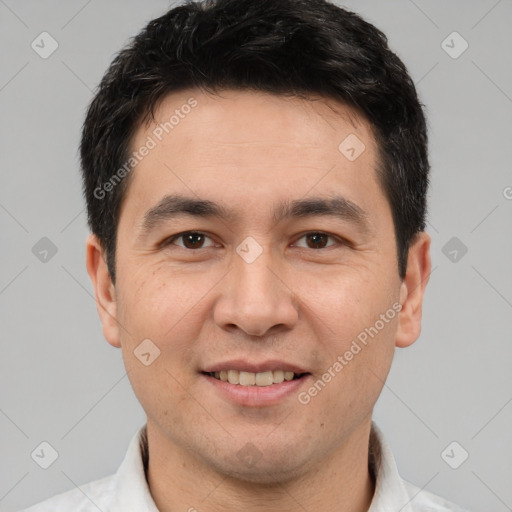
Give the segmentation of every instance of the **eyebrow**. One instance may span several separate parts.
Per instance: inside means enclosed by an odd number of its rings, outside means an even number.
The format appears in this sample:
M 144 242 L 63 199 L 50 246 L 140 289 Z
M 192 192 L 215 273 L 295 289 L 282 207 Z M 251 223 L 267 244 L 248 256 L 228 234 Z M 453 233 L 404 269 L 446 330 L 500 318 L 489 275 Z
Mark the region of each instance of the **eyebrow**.
M 341 196 L 336 195 L 328 198 L 314 198 L 295 200 L 289 200 L 278 203 L 273 212 L 273 219 L 276 224 L 285 219 L 318 216 L 330 216 L 356 224 L 364 232 L 369 232 L 368 214 L 360 206 Z M 237 221 L 238 217 L 235 211 L 213 201 L 180 195 L 168 195 L 160 200 L 158 204 L 145 213 L 142 223 L 142 233 L 149 232 L 161 224 L 180 216 L 190 216 L 204 218 L 217 218 L 229 222 Z

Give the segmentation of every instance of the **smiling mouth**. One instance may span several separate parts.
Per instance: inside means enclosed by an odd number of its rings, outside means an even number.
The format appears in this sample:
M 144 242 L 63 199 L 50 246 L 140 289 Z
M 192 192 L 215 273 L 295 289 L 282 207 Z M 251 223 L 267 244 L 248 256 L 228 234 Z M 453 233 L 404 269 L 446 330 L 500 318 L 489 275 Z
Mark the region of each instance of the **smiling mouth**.
M 235 385 L 264 387 L 282 383 L 288 381 L 297 380 L 309 374 L 307 373 L 295 373 L 291 371 L 286 371 L 280 370 L 260 372 L 256 373 L 236 370 L 226 370 L 228 371 L 212 372 L 202 372 L 206 375 L 215 378 L 215 379 Z

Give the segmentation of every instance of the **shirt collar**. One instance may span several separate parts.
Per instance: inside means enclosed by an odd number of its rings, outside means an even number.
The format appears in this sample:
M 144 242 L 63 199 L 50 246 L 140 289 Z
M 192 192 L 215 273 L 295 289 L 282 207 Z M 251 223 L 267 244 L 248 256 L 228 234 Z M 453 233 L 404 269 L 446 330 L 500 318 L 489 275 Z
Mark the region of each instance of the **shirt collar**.
M 115 476 L 116 488 L 112 512 L 126 512 L 126 510 L 143 510 L 147 512 L 159 512 L 151 495 L 147 479 L 148 456 L 147 433 L 146 425 L 143 425 L 133 437 L 129 445 L 126 455 Z M 372 421 L 369 444 L 369 468 L 374 478 L 375 484 L 375 492 L 368 512 L 387 512 L 391 511 L 414 512 L 410 497 L 400 476 L 391 450 L 378 426 Z
M 111 512 L 125 512 L 128 510 L 134 510 L 148 512 L 159 512 L 150 493 L 147 477 L 148 449 L 147 444 L 147 434 L 146 425 L 143 425 L 133 437 L 129 445 L 126 455 L 115 476 L 115 483 L 116 489 L 114 496 Z
M 368 512 L 400 511 L 401 512 L 414 512 L 412 501 L 402 479 L 399 474 L 394 457 L 391 451 L 390 447 L 386 441 L 382 432 L 376 424 L 372 422 L 369 444 L 369 466 L 375 477 L 375 492 Z

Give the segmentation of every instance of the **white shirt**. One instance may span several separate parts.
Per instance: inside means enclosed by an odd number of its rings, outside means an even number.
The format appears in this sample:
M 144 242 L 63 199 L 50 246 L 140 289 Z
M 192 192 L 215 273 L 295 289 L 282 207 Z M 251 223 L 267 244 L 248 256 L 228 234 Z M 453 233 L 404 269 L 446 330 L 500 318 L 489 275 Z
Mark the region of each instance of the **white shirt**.
M 133 436 L 124 459 L 116 473 L 55 496 L 21 511 L 26 512 L 101 512 L 159 512 L 152 498 L 146 478 L 147 458 L 147 440 L 145 425 Z M 372 422 L 370 441 L 369 465 L 375 476 L 375 492 L 368 512 L 468 512 L 468 511 L 438 496 L 423 490 L 404 480 L 399 475 L 393 455 L 379 428 Z

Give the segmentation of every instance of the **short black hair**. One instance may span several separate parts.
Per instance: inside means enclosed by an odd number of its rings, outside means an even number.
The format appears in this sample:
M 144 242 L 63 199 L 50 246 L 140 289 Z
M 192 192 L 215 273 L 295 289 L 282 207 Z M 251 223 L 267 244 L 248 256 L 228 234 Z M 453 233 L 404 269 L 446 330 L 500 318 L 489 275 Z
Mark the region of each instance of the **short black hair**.
M 170 93 L 193 88 L 215 93 L 227 89 L 263 91 L 278 95 L 306 96 L 319 95 L 332 98 L 357 110 L 369 121 L 379 149 L 378 178 L 391 207 L 397 243 L 398 271 L 401 278 L 405 276 L 409 246 L 417 233 L 425 229 L 426 202 L 429 168 L 425 117 L 412 80 L 400 58 L 389 49 L 387 38 L 381 31 L 358 15 L 324 0 L 206 0 L 187 2 L 154 19 L 117 54 L 101 81 L 88 109 L 82 132 L 80 153 L 89 226 L 100 242 L 105 253 L 111 278 L 115 283 L 115 261 L 117 230 L 120 209 L 131 175 L 126 166 L 132 137 L 139 126 L 153 117 L 156 105 Z

